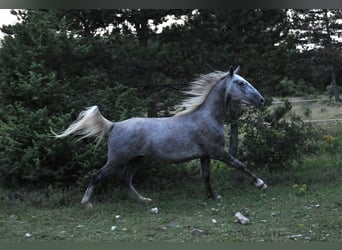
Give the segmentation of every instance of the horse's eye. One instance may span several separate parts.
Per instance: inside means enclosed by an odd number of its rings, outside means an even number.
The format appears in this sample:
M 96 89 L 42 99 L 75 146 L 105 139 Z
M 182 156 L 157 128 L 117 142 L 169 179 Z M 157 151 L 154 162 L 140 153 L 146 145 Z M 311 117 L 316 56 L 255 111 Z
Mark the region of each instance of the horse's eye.
M 245 83 L 246 82 L 240 81 L 239 84 L 239 86 L 243 86 Z

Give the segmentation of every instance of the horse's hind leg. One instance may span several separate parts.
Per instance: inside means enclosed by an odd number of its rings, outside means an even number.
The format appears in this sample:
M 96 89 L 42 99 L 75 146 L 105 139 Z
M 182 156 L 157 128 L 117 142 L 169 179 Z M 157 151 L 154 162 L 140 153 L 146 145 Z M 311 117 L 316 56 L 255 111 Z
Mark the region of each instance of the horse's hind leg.
M 113 173 L 117 166 L 117 165 L 112 164 L 111 162 L 107 162 L 104 167 L 103 167 L 96 172 L 93 176 L 91 181 L 88 186 L 86 192 L 85 192 L 81 202 L 82 204 L 86 204 L 88 203 L 93 192 L 95 186 L 104 179 Z
M 138 157 L 134 159 L 133 159 L 127 164 L 126 169 L 124 175 L 124 181 L 126 186 L 127 186 L 129 194 L 137 201 L 140 202 L 148 202 L 152 201 L 152 199 L 144 197 L 137 192 L 132 183 L 133 177 L 139 165 L 140 159 L 142 157 Z
M 220 199 L 222 197 L 219 195 L 217 195 L 213 193 L 210 182 L 210 158 L 201 158 L 201 164 L 202 174 L 205 184 L 205 188 L 208 198 L 216 199 Z

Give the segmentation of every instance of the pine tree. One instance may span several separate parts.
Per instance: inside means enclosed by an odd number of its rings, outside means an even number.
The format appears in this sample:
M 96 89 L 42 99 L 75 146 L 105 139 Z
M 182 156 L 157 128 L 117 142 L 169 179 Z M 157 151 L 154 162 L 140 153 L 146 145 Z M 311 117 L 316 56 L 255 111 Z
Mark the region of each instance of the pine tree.
M 336 101 L 340 101 L 339 91 L 337 86 L 336 71 L 342 60 L 341 51 L 342 22 L 341 24 L 342 16 L 342 10 L 338 9 L 316 9 L 312 10 L 293 10 L 293 28 L 296 32 L 297 44 L 305 50 L 313 50 L 318 53 L 312 55 L 315 57 L 319 56 L 323 59 L 319 62 L 323 64 L 326 72 L 330 72 L 331 78 L 331 82 L 334 95 Z
M 65 20 L 57 17 L 53 11 L 31 10 L 17 13 L 23 20 L 17 24 L 2 27 L 2 31 L 9 35 L 4 38 L 0 52 L 0 63 L 1 67 L 0 82 L 0 115 L 1 121 L 0 132 L 1 136 L 0 151 L 0 173 L 4 184 L 13 185 L 25 183 L 71 183 L 78 179 L 77 173 L 85 173 L 94 167 L 93 163 L 84 161 L 81 167 L 81 159 L 90 157 L 92 147 L 87 145 L 80 147 L 73 141 L 56 141 L 51 135 L 50 128 L 59 131 L 72 121 L 83 107 L 91 105 L 95 103 L 101 106 L 101 101 L 95 102 L 95 99 L 108 103 L 113 97 L 114 87 L 108 91 L 97 92 L 98 88 L 104 90 L 111 85 L 109 74 L 106 70 L 110 55 L 105 51 L 101 39 L 86 39 L 69 29 Z M 103 98 L 95 98 L 101 93 Z M 111 108 L 105 105 L 109 109 L 103 109 L 104 113 Z

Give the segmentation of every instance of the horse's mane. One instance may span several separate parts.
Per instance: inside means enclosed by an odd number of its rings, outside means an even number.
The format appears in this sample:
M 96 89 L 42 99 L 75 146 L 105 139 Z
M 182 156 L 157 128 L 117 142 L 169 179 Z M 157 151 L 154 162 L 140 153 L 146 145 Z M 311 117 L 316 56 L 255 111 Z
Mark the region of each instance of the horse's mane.
M 185 98 L 180 104 L 176 106 L 176 110 L 175 116 L 181 115 L 185 114 L 190 113 L 198 109 L 198 107 L 202 105 L 205 101 L 209 94 L 213 88 L 219 81 L 223 77 L 228 74 L 226 73 L 228 72 L 217 71 L 207 74 L 201 75 L 191 83 L 188 90 L 183 92 L 190 97 Z

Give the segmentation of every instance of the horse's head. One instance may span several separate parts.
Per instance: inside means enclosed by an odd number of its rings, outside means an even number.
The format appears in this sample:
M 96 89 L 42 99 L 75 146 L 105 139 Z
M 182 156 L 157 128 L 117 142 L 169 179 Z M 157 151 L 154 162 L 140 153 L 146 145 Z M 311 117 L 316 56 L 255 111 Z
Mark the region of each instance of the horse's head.
M 244 78 L 237 74 L 239 70 L 239 66 L 235 70 L 231 67 L 229 71 L 225 77 L 226 81 L 226 98 L 228 98 L 233 101 L 237 101 L 248 105 L 252 105 L 256 107 L 261 107 L 264 103 L 264 99 L 260 93 L 246 80 Z

